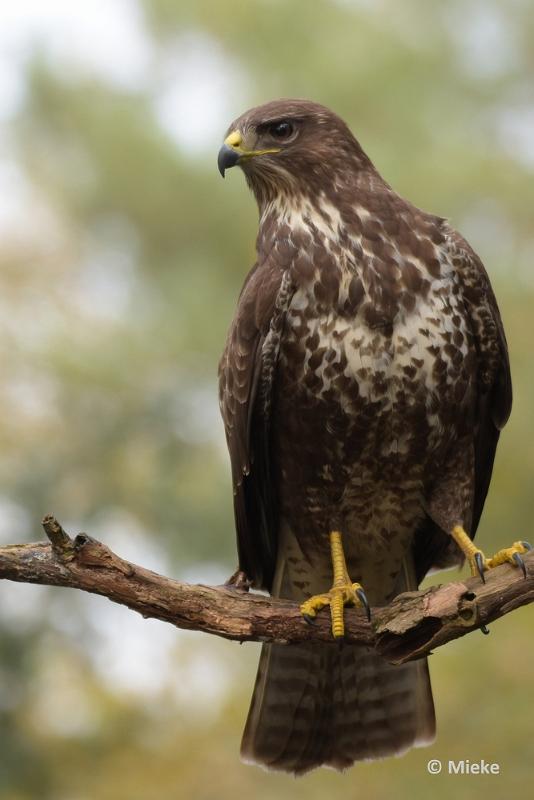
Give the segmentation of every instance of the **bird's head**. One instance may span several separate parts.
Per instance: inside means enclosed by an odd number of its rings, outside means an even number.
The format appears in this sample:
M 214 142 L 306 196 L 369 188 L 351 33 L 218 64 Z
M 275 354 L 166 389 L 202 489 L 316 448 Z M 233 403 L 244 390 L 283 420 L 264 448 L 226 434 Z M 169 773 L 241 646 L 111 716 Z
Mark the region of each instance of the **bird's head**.
M 358 170 L 371 164 L 347 126 L 338 116 L 323 106 L 312 102 L 297 99 L 273 101 L 248 110 L 230 125 L 218 156 L 218 166 L 223 177 L 227 169 L 236 165 L 241 166 L 260 206 L 282 194 L 308 194 L 332 186 L 344 184 Z

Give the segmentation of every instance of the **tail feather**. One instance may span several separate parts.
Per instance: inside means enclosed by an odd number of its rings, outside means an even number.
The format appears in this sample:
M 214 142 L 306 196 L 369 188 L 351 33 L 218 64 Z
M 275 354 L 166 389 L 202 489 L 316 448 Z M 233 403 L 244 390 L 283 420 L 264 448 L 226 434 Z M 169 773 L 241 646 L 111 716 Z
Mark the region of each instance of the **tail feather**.
M 263 645 L 253 696 L 242 740 L 241 754 L 244 760 L 299 775 L 321 765 L 343 770 L 358 760 L 376 759 L 400 754 L 412 747 L 429 744 L 435 736 L 435 715 L 426 659 L 397 666 L 390 665 L 371 649 L 360 645 L 344 645 L 340 648 L 333 645 L 310 642 L 296 645 Z M 297 594 L 286 561 L 280 559 L 274 593 L 287 598 Z M 416 588 L 412 563 L 406 562 L 397 580 L 395 592 Z
M 259 763 L 271 768 L 300 774 L 322 765 L 344 770 L 358 760 L 380 758 L 404 752 L 411 747 L 427 744 L 433 740 L 435 729 L 433 704 L 426 660 L 393 667 L 371 650 L 361 646 L 344 646 L 341 650 L 329 645 L 307 643 L 291 646 L 267 645 L 263 648 L 252 702 L 243 737 L 241 753 L 244 760 Z

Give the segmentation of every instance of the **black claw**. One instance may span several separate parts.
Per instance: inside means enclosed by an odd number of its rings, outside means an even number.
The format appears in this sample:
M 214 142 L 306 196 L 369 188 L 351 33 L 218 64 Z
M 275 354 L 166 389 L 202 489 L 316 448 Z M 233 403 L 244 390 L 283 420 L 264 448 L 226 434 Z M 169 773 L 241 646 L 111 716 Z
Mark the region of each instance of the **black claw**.
M 524 578 L 526 579 L 527 577 L 527 573 L 526 566 L 522 557 L 521 554 L 517 552 L 513 554 L 513 559 L 516 564 L 516 565 L 520 567 L 523 573 Z
M 481 579 L 483 583 L 485 583 L 484 568 L 483 557 L 481 552 L 477 552 L 475 555 L 475 562 Z
M 311 616 L 311 615 L 306 614 L 302 614 L 302 616 L 306 622 L 307 624 L 312 625 L 315 623 L 315 619 L 317 618 Z
M 532 546 L 529 542 L 523 541 L 521 543 L 524 548 L 528 551 L 532 550 Z
M 480 628 L 481 632 L 485 635 L 489 635 L 490 634 L 490 630 L 489 629 L 486 625 L 482 625 Z
M 370 623 L 371 619 L 371 610 L 365 593 L 363 589 L 360 588 L 356 590 L 356 594 L 365 609 L 367 618 Z

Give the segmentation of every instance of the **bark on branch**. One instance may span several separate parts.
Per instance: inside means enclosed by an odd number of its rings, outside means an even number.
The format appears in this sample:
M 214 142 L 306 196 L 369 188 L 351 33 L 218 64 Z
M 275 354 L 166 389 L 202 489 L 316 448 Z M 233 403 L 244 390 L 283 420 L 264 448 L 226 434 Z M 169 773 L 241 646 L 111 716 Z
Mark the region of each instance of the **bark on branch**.
M 149 617 L 168 622 L 180 628 L 202 631 L 237 641 L 264 641 L 288 644 L 311 640 L 332 643 L 329 614 L 324 610 L 312 627 L 302 619 L 297 603 L 272 598 L 225 586 L 216 587 L 181 583 L 121 559 L 103 544 L 82 533 L 72 539 L 53 516 L 46 516 L 42 523 L 50 543 L 0 546 L 0 578 L 21 582 L 70 587 L 100 595 Z M 518 607 L 534 602 L 534 550 L 524 555 L 527 577 L 510 565 L 504 565 L 486 573 L 486 584 L 477 578 L 399 595 L 389 606 L 373 608 L 371 624 L 359 610 L 346 609 L 346 643 L 361 643 L 373 647 L 388 661 L 397 664 L 427 655 L 435 648 L 488 624 Z

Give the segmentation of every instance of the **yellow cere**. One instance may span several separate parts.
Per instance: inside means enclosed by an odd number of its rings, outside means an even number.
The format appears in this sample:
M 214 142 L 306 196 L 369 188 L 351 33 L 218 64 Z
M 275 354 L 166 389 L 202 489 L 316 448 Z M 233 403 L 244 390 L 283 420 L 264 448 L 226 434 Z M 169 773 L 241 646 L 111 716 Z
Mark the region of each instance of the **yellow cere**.
M 236 131 L 231 132 L 225 140 L 224 143 L 225 144 L 232 147 L 236 147 L 236 148 L 240 146 L 242 142 L 242 137 L 240 132 L 236 130 Z
M 246 157 L 248 158 L 256 156 L 280 152 L 280 148 L 272 148 L 257 150 L 247 150 L 242 146 L 243 142 L 242 134 L 236 130 L 229 134 L 224 141 L 224 144 L 232 148 L 241 155 L 242 158 Z

